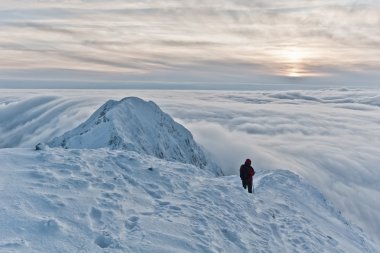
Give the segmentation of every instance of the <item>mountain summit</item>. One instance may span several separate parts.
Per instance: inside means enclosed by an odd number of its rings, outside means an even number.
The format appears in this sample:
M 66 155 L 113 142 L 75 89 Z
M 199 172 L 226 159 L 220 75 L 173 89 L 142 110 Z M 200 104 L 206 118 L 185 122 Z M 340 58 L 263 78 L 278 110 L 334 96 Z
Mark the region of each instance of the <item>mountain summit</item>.
M 203 168 L 209 165 L 204 152 L 195 142 L 191 133 L 184 127 L 172 119 L 169 115 L 165 113 L 152 101 L 148 102 L 136 97 L 128 97 L 118 101 L 110 100 L 103 105 L 86 121 L 73 130 L 67 132 L 61 136 L 55 138 L 46 144 L 50 147 L 61 147 L 71 149 L 90 149 L 105 148 L 135 151 L 141 154 L 151 155 L 166 160 L 192 164 L 198 167 Z

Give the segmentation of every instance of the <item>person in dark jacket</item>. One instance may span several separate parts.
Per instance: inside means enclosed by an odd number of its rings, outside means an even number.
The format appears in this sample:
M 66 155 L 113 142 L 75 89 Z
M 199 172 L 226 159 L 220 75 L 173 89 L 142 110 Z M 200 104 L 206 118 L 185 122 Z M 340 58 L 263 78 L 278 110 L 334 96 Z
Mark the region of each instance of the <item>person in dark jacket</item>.
M 250 159 L 246 159 L 245 163 L 240 167 L 240 177 L 242 181 L 242 184 L 245 190 L 246 189 L 248 185 L 248 192 L 251 193 L 252 193 L 253 183 L 253 177 L 255 173 L 255 171 L 253 167 L 251 165 L 251 161 Z

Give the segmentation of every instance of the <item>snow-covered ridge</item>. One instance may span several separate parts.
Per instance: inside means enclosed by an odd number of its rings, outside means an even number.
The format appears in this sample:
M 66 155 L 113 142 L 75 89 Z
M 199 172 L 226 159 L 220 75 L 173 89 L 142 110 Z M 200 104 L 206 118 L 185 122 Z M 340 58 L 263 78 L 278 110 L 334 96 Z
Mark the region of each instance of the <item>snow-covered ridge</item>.
M 201 168 L 211 165 L 202 149 L 196 144 L 191 133 L 184 127 L 173 120 L 169 115 L 165 113 L 152 101 L 147 102 L 137 97 L 128 97 L 118 101 L 110 100 L 103 105 L 86 121 L 73 130 L 67 132 L 61 136 L 56 138 L 46 143 L 50 147 L 60 147 L 74 149 L 88 149 L 105 148 L 135 151 L 141 154 L 151 155 L 166 160 L 192 164 Z
M 215 177 L 206 170 L 201 170 L 192 165 L 166 161 L 158 158 L 129 151 L 102 149 L 50 149 L 40 152 L 24 149 L 0 149 L 0 175 L 0 203 L 0 252 L 55 252 L 102 252 L 133 253 L 137 252 L 180 253 L 283 252 L 376 253 L 364 233 L 345 219 L 341 213 L 328 202 L 318 190 L 290 171 L 258 171 L 254 178 L 255 194 L 249 194 L 243 190 L 238 176 Z

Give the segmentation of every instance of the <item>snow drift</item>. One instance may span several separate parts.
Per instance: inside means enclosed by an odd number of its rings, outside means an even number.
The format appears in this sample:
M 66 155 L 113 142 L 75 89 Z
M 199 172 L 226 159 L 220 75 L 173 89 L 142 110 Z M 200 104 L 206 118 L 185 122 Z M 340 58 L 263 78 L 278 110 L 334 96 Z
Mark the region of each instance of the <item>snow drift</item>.
M 147 102 L 137 97 L 128 97 L 118 101 L 110 100 L 103 105 L 85 122 L 73 130 L 67 132 L 61 136 L 56 138 L 46 143 L 50 147 L 59 147 L 75 149 L 88 149 L 105 148 L 127 150 L 154 156 L 166 160 L 192 164 L 201 168 L 209 167 L 219 174 L 222 174 L 216 167 L 214 163 L 207 159 L 205 154 L 201 147 L 196 144 L 191 133 L 185 128 L 173 120 L 169 115 L 165 113 L 152 101 Z

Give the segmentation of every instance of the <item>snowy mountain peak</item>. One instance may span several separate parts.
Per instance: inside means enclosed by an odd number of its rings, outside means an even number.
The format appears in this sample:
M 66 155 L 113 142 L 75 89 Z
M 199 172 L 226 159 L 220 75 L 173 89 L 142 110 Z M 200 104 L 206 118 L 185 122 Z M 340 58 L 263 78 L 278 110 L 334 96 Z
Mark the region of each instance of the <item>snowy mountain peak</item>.
M 152 155 L 166 160 L 192 164 L 202 168 L 206 167 L 208 164 L 206 156 L 201 148 L 196 144 L 191 133 L 184 127 L 173 120 L 169 115 L 165 113 L 152 101 L 148 102 L 136 97 L 128 97 L 118 101 L 110 100 L 103 105 L 86 121 L 73 130 L 69 131 L 46 144 L 51 147 L 60 147 L 76 149 L 87 149 L 106 148 L 128 150 L 135 151 L 142 154 Z

